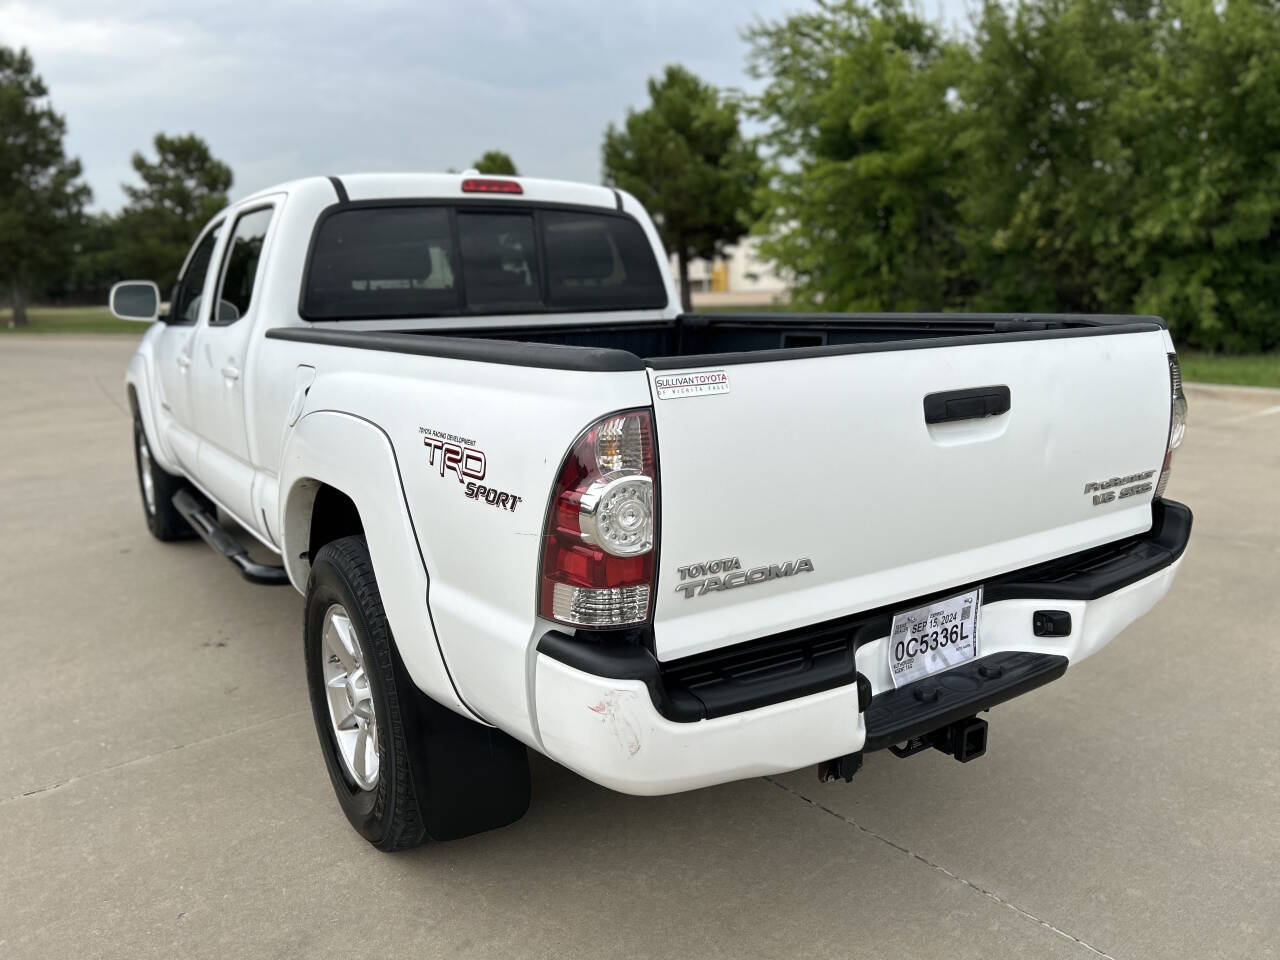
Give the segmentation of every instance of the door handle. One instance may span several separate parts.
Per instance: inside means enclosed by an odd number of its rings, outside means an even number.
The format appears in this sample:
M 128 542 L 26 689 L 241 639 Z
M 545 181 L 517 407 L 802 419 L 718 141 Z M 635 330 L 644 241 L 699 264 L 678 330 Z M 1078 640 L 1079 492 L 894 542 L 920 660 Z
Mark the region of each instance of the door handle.
M 232 364 L 228 364 L 221 367 L 221 372 L 224 377 L 229 380 L 238 380 L 240 376 L 240 370 Z
M 925 396 L 923 401 L 925 422 L 931 424 L 989 417 L 1009 412 L 1011 405 L 1011 394 L 1008 386 L 1002 385 L 980 387 L 934 393 Z
M 187 355 L 179 354 L 176 358 L 177 365 L 184 373 L 191 366 L 191 360 Z

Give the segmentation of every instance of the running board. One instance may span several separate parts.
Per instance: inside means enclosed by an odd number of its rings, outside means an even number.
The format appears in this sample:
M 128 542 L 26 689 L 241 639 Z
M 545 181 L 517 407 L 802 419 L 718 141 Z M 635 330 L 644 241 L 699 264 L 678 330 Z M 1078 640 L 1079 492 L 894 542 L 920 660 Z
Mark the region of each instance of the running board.
M 283 566 L 260 564 L 251 559 L 246 548 L 218 523 L 215 516 L 211 515 L 189 491 L 181 490 L 171 498 L 173 505 L 194 530 L 208 545 L 235 565 L 244 578 L 254 583 L 270 585 L 285 584 L 289 582 L 286 570 Z

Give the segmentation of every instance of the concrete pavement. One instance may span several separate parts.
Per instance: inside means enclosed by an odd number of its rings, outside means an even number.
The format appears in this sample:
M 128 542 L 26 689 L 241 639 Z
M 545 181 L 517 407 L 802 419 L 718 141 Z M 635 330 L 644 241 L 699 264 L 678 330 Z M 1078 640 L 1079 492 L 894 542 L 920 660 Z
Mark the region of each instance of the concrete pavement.
M 1172 596 L 1101 654 L 1071 669 L 1064 680 L 992 711 L 989 754 L 965 766 L 932 752 L 905 761 L 875 753 L 851 784 L 818 785 L 812 770 L 655 800 L 617 796 L 536 758 L 533 808 L 516 826 L 391 857 L 372 850 L 349 828 L 333 799 L 316 743 L 302 673 L 299 597 L 287 588 L 252 587 L 202 544 L 161 545 L 148 536 L 137 497 L 121 379 L 133 338 L 0 337 L 0 377 L 7 407 L 0 426 L 0 622 L 4 732 L 0 737 L 0 958 L 129 957 L 684 957 L 1272 957 L 1280 955 L 1280 540 L 1280 402 L 1218 390 L 1192 393 L 1190 429 L 1169 492 L 1196 511 L 1195 537 Z

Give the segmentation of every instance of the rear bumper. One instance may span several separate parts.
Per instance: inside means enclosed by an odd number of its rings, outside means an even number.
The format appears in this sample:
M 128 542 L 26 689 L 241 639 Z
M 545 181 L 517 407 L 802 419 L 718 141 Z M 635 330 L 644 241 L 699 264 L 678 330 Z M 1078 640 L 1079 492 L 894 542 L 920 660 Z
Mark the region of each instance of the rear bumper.
M 998 677 L 980 677 L 977 662 L 918 683 L 935 688 L 923 706 L 910 688 L 894 689 L 888 672 L 886 647 L 892 610 L 873 611 L 681 661 L 659 664 L 648 651 L 634 645 L 589 643 L 552 631 L 538 645 L 535 698 L 540 739 L 547 755 L 595 782 L 626 793 L 658 794 L 795 769 L 858 751 L 880 749 L 1018 695 L 1062 675 L 1067 666 L 1094 653 L 1159 601 L 1171 587 L 1190 535 L 1191 513 L 1183 504 L 1157 502 L 1149 533 L 997 578 L 984 584 L 980 655 L 983 662 L 1003 665 Z M 1059 636 L 1036 636 L 1032 625 L 1036 612 L 1049 609 L 1071 615 L 1071 631 Z

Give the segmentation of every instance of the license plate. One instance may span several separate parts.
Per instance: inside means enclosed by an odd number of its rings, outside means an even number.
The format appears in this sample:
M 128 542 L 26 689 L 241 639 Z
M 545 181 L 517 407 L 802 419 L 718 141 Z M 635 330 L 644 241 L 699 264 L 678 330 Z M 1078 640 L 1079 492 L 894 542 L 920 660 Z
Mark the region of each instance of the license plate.
M 977 654 L 978 623 L 981 606 L 982 587 L 900 613 L 893 618 L 888 647 L 888 663 L 895 688 L 945 670 L 974 659 Z

